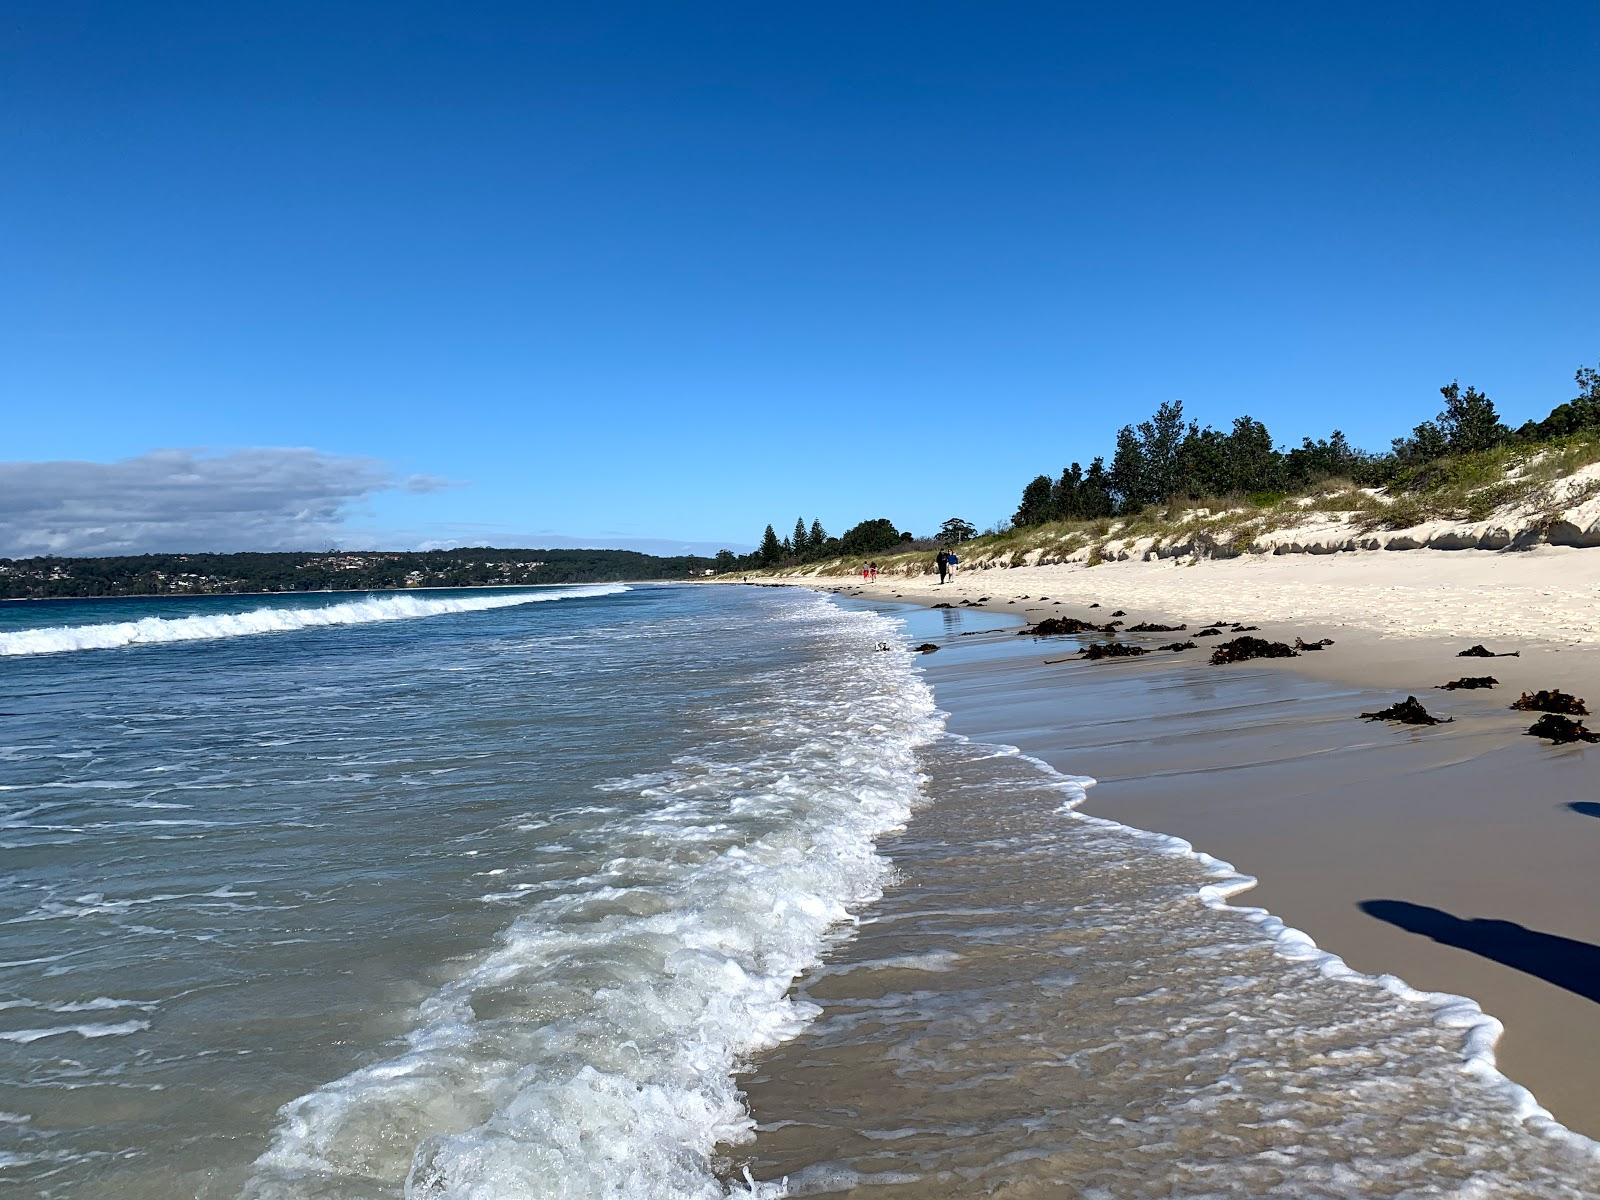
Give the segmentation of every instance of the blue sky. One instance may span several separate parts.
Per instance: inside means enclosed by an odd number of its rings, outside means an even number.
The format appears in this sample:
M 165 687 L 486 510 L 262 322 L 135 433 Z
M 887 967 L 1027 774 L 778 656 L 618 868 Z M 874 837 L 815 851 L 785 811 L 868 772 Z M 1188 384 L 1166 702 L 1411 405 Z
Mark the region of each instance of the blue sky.
M 1437 388 L 1455 376 L 1486 389 L 1515 422 L 1571 397 L 1573 369 L 1599 360 L 1600 6 L 901 4 L 86 4 L 9 4 L 0 31 L 0 460 L 112 462 L 171 463 L 170 451 L 313 450 L 332 466 L 359 459 L 362 486 L 328 500 L 298 536 L 403 543 L 635 538 L 751 543 L 765 522 L 817 516 L 832 530 L 878 514 L 923 533 L 954 513 L 983 525 L 1009 514 L 1027 477 L 1110 449 L 1114 428 L 1174 398 L 1204 422 L 1250 412 L 1285 442 L 1338 427 L 1371 448 L 1437 410 Z

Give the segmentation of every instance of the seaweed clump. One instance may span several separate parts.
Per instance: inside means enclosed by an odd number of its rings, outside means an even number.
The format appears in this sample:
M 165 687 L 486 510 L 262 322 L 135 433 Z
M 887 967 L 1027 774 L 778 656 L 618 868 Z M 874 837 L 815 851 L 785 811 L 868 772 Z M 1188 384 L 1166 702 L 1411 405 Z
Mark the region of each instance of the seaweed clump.
M 1195 634 L 1196 637 L 1208 637 L 1221 636 L 1222 630 L 1218 628 L 1213 627 L 1204 629 Z
M 1533 711 L 1578 716 L 1589 715 L 1584 700 L 1559 690 L 1540 690 L 1536 692 L 1525 692 L 1509 706 L 1512 710 Z
M 1434 725 L 1451 722 L 1453 718 L 1437 718 L 1427 712 L 1414 696 L 1408 696 L 1405 701 L 1394 704 L 1384 709 L 1360 714 L 1360 719 L 1391 721 L 1411 725 Z
M 1482 644 L 1477 644 L 1457 653 L 1456 657 L 1472 657 L 1481 658 L 1504 657 L 1520 657 L 1520 652 L 1508 652 L 1498 653 L 1490 651 Z
M 1170 643 L 1159 647 L 1160 650 L 1165 651 L 1179 652 L 1191 649 L 1196 648 L 1196 643 L 1192 641 L 1183 641 Z
M 1175 626 L 1152 623 L 1140 623 L 1128 627 L 1128 632 L 1141 633 L 1168 632 L 1181 632 L 1187 629 L 1187 624 L 1180 624 Z
M 1211 665 L 1223 665 L 1261 658 L 1284 658 L 1298 656 L 1298 651 L 1286 644 L 1253 637 L 1239 637 L 1216 647 L 1211 657 Z
M 1038 637 L 1069 635 L 1085 632 L 1112 633 L 1116 631 L 1108 626 L 1098 625 L 1071 617 L 1048 617 L 1031 626 L 1019 631 L 1019 635 L 1030 635 Z
M 1294 645 L 1294 649 L 1301 652 L 1312 651 L 1319 651 L 1334 644 L 1333 639 L 1326 638 L 1313 642 L 1307 642 L 1297 636 Z
M 1131 657 L 1143 655 L 1147 652 L 1143 647 L 1119 643 L 1092 643 L 1081 650 L 1081 655 L 1089 661 L 1104 658 Z
M 935 652 L 941 648 L 937 645 L 932 643 L 925 643 L 913 648 L 916 651 L 925 654 Z
M 1491 689 L 1498 685 L 1498 680 L 1490 675 L 1481 677 L 1464 677 L 1438 686 L 1435 690 Z
M 1565 744 L 1582 741 L 1590 743 L 1600 741 L 1600 736 L 1588 730 L 1582 723 L 1560 715 L 1546 714 L 1533 724 L 1526 733 L 1530 735 L 1550 740 L 1557 744 Z

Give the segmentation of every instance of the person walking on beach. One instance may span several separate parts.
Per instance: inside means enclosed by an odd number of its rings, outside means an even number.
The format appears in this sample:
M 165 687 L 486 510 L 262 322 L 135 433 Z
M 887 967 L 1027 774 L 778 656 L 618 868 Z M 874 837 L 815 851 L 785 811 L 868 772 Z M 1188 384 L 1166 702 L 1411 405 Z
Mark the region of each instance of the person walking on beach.
M 947 569 L 952 578 L 956 572 L 956 567 L 959 561 L 958 557 L 953 551 L 946 554 L 947 564 Z
M 939 578 L 939 582 L 941 585 L 945 583 L 949 567 L 949 556 L 947 552 L 941 549 L 936 556 L 936 567 Z

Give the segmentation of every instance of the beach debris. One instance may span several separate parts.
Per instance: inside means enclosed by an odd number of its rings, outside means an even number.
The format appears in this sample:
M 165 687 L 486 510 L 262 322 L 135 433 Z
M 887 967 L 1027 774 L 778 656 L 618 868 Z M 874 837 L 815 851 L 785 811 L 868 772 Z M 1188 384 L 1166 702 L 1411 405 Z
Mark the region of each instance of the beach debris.
M 1098 608 L 1102 606 L 1098 602 L 1094 602 L 1088 605 L 1089 608 Z
M 1257 626 L 1236 623 L 1231 626 L 1231 631 L 1236 633 L 1258 631 L 1259 627 Z
M 1540 690 L 1536 692 L 1525 692 L 1509 706 L 1512 710 L 1533 711 L 1578 716 L 1589 715 L 1584 700 L 1573 695 L 1559 690 Z
M 1438 686 L 1435 690 L 1450 690 L 1494 688 L 1498 684 L 1498 680 L 1490 675 L 1481 677 L 1464 677 Z
M 1282 658 L 1298 656 L 1298 651 L 1284 643 L 1249 637 L 1240 637 L 1216 646 L 1210 661 L 1214 665 L 1223 665 L 1261 658 Z
M 1019 635 L 1029 635 L 1037 637 L 1071 635 L 1084 632 L 1115 633 L 1116 630 L 1108 626 L 1098 625 L 1071 617 L 1049 617 L 1043 619 L 1036 624 L 1018 631 Z
M 1396 703 L 1384 709 L 1360 714 L 1360 719 L 1375 721 L 1391 721 L 1411 725 L 1433 725 L 1450 722 L 1454 718 L 1437 718 L 1427 712 L 1414 696 L 1408 696 L 1404 701 Z
M 1193 636 L 1198 637 L 1208 637 L 1221 636 L 1222 630 L 1218 628 L 1207 628 L 1200 631 Z
M 1477 644 L 1467 649 L 1459 652 L 1456 657 L 1472 657 L 1481 658 L 1504 657 L 1520 657 L 1520 652 L 1506 652 L 1498 653 L 1490 651 L 1482 644 Z
M 1582 723 L 1560 715 L 1545 714 L 1526 731 L 1530 735 L 1551 740 L 1557 744 L 1565 744 L 1579 741 L 1592 742 L 1600 741 L 1600 736 L 1588 730 Z
M 1114 611 L 1111 615 L 1114 617 L 1121 617 L 1126 615 L 1125 611 L 1120 609 Z
M 1121 643 L 1092 643 L 1079 651 L 1082 657 L 1091 661 L 1103 658 L 1128 657 L 1139 656 L 1148 652 L 1143 647 Z
M 1047 596 L 1042 595 L 1037 599 L 1041 602 L 1051 599 Z
M 1187 630 L 1187 624 L 1172 626 L 1155 623 L 1141 623 L 1128 627 L 1128 632 L 1142 633 L 1161 632 L 1177 632 Z
M 1192 641 L 1184 641 L 1170 643 L 1159 647 L 1160 650 L 1167 651 L 1178 652 L 1196 648 L 1196 643 Z
M 946 602 L 941 602 L 933 605 L 932 609 L 951 609 L 955 607 L 954 605 Z
M 941 647 L 932 643 L 925 643 L 913 648 L 918 652 L 925 653 L 936 652 Z
M 890 651 L 892 648 L 890 644 L 886 641 L 879 641 L 875 647 L 876 651 L 881 652 Z
M 1333 639 L 1326 638 L 1313 642 L 1306 642 L 1297 636 L 1294 645 L 1294 649 L 1301 652 L 1312 651 L 1318 651 L 1334 644 Z

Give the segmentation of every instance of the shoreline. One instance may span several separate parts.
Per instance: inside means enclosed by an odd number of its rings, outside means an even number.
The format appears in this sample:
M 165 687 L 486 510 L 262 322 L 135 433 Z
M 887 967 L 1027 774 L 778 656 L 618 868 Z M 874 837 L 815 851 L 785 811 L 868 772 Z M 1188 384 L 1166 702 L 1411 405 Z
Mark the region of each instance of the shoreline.
M 1600 656 L 1590 648 L 1520 637 L 1492 647 L 1522 654 L 1485 663 L 1454 657 L 1474 637 L 1386 636 L 1356 622 L 1311 624 L 1185 592 L 1183 572 L 1166 567 L 1163 581 L 1174 585 L 1161 610 L 1117 597 L 1145 590 L 1120 586 L 1118 570 L 1054 568 L 975 572 L 941 588 L 930 579 L 781 581 L 868 601 L 920 606 L 988 597 L 986 604 L 956 610 L 1036 620 L 1051 615 L 1103 620 L 1122 607 L 1128 621 L 1194 622 L 1195 611 L 1260 625 L 1260 637 L 1276 640 L 1335 638 L 1333 648 L 1292 659 L 1211 668 L 1200 650 L 1116 662 L 1064 663 L 1077 649 L 1077 639 L 1021 640 L 1012 633 L 934 639 L 945 653 L 928 656 L 925 664 L 955 731 L 1013 745 L 1064 772 L 1098 779 L 1081 811 L 1182 839 L 1256 880 L 1242 902 L 1268 911 L 1365 975 L 1398 975 L 1417 990 L 1468 996 L 1506 1027 L 1494 1049 L 1498 1070 L 1530 1091 L 1563 1125 L 1590 1137 L 1600 1134 L 1600 1051 L 1590 1049 L 1600 1028 L 1600 981 L 1583 984 L 1600 908 L 1588 885 L 1600 839 L 1580 747 L 1557 747 L 1523 735 L 1533 716 L 1505 707 L 1520 690 L 1554 687 L 1600 698 Z M 1061 713 L 1067 683 L 1116 681 L 1118 674 L 1147 691 L 1152 680 L 1185 696 L 1185 711 Z M 1410 694 L 1453 723 L 1421 730 L 1353 719 Z M 1486 672 L 1501 680 L 1493 691 L 1430 691 L 1450 678 Z M 1252 680 L 1295 684 L 1296 696 L 1253 707 Z M 989 644 L 1011 663 L 965 653 Z M 1183 634 L 1138 637 L 1148 647 Z M 1102 608 L 1086 609 L 1090 585 Z M 1042 572 L 1052 586 L 1037 595 Z

